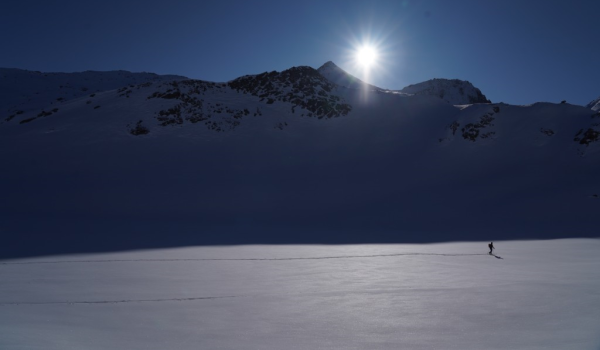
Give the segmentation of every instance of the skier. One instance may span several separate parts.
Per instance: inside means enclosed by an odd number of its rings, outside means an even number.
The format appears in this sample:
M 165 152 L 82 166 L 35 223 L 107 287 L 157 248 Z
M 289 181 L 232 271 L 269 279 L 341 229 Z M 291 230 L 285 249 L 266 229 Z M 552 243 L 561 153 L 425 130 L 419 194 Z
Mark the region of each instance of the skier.
M 488 245 L 488 246 L 490 250 L 489 254 L 492 254 L 492 250 L 495 249 L 493 245 L 493 242 L 490 242 Z

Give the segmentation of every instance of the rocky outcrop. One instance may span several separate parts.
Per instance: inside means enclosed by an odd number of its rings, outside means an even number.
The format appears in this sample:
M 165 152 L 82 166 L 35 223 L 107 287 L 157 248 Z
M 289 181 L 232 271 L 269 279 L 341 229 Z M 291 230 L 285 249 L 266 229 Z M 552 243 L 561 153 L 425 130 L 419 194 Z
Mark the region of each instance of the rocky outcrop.
M 281 72 L 267 72 L 257 75 L 240 77 L 227 83 L 230 88 L 259 97 L 269 105 L 277 101 L 291 103 L 292 113 L 297 108 L 302 108 L 308 110 L 307 117 L 328 118 L 344 116 L 351 110 L 351 106 L 347 104 L 333 92 L 335 85 L 328 80 L 311 67 L 302 66 L 291 68 Z

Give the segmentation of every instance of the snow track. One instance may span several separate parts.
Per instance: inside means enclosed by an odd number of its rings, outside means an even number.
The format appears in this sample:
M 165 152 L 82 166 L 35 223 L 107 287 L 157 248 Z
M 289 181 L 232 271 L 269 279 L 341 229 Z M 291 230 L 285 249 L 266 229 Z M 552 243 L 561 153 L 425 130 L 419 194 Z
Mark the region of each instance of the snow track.
M 219 297 L 200 297 L 178 298 L 149 299 L 134 299 L 112 300 L 86 301 L 63 301 L 41 302 L 0 302 L 0 306 L 28 305 L 63 305 L 86 304 L 111 304 L 130 303 L 153 302 L 162 302 L 175 301 L 179 302 L 184 301 L 190 301 L 207 300 L 216 299 L 233 298 L 237 296 L 221 296 Z
M 488 254 L 455 254 L 433 253 L 400 253 L 396 254 L 357 255 L 334 256 L 312 257 L 269 258 L 193 258 L 171 259 L 115 259 L 93 260 L 70 260 L 19 262 L 1 262 L 0 265 L 24 265 L 47 264 L 57 264 L 90 263 L 107 263 L 130 262 L 176 262 L 199 261 L 276 261 L 299 260 L 315 260 L 338 259 L 369 258 L 405 256 L 475 256 L 490 255 Z

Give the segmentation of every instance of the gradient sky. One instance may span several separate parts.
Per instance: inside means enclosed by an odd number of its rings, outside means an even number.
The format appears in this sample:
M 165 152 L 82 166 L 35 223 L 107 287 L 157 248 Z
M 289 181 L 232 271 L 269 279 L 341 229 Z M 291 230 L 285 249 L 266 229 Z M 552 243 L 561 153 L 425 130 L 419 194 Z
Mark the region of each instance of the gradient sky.
M 594 0 L 501 0 L 488 0 L 304 1 L 252 1 L 248 0 L 164 1 L 51 1 L 3 0 L 0 4 L 0 67 L 56 72 L 71 72 L 89 70 L 112 70 L 147 71 L 162 74 L 177 74 L 203 80 L 226 81 L 242 75 L 306 65 L 316 68 L 330 60 L 349 72 L 383 88 L 395 89 L 434 78 L 456 78 L 470 81 L 494 102 L 525 104 L 541 101 L 558 102 L 562 100 L 583 105 L 600 96 L 600 62 L 599 27 L 600 1 Z M 361 42 L 370 42 L 377 45 L 381 53 L 379 63 L 367 77 L 354 65 L 352 53 Z

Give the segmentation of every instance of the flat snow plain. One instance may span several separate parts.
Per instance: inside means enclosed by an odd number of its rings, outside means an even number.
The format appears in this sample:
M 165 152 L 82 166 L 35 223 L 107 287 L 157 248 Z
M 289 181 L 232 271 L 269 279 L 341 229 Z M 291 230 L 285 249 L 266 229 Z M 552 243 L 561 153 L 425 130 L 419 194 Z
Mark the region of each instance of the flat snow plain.
M 393 349 L 600 349 L 600 239 L 568 239 L 549 241 L 496 241 L 496 256 L 488 255 L 486 242 L 449 243 L 418 245 L 317 245 L 201 247 L 38 258 L 0 261 L 0 349 Z

